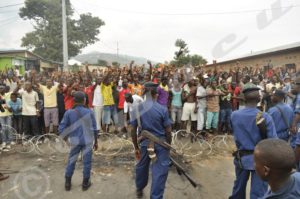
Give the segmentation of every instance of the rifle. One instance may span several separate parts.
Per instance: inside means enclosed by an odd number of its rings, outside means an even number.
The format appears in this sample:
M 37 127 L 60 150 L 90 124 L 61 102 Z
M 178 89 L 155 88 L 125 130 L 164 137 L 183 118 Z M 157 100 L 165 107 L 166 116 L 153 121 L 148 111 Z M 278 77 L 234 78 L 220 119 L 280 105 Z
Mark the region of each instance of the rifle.
M 142 136 L 165 148 L 168 149 L 176 154 L 178 154 L 175 148 L 174 148 L 168 143 L 162 140 L 154 135 L 148 131 L 144 130 L 142 130 L 141 135 Z M 183 174 L 192 185 L 192 186 L 196 188 L 198 185 L 187 173 L 183 167 L 176 161 L 175 161 L 173 157 L 170 157 L 171 164 L 175 166 L 178 174 L 181 175 Z

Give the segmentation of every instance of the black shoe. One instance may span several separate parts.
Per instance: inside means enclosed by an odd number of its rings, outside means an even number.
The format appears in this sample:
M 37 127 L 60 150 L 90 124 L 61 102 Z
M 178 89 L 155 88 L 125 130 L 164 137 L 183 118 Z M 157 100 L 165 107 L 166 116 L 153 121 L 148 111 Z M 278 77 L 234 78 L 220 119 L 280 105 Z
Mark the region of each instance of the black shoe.
M 84 191 L 85 191 L 89 189 L 92 184 L 91 183 L 90 179 L 88 178 L 84 179 L 83 178 L 82 189 Z
M 65 189 L 66 191 L 70 191 L 71 189 L 71 177 L 65 177 Z
M 136 193 L 137 198 L 143 198 L 143 190 L 137 190 Z

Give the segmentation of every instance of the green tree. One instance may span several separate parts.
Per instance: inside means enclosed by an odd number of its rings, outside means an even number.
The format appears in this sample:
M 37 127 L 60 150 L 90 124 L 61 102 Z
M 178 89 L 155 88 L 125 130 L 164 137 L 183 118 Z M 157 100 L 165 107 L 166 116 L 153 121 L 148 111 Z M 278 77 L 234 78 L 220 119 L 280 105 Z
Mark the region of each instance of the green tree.
M 197 66 L 202 64 L 206 64 L 208 62 L 201 56 L 196 54 L 192 55 L 189 54 L 189 51 L 188 46 L 185 41 L 181 39 L 177 39 L 175 43 L 175 46 L 179 48 L 178 51 L 175 52 L 175 55 L 174 60 L 171 61 L 171 64 L 177 66 L 177 67 L 181 67 L 187 64 L 191 64 L 193 66 Z
M 106 60 L 104 60 L 98 59 L 97 64 L 101 66 L 107 66 L 108 64 Z
M 175 46 L 179 48 L 179 50 L 175 52 L 175 56 L 174 59 L 177 60 L 181 57 L 182 57 L 186 56 L 189 52 L 187 45 L 185 41 L 181 39 L 177 39 L 175 43 Z
M 25 0 L 25 6 L 20 9 L 19 16 L 25 20 L 31 20 L 34 24 L 34 31 L 27 33 L 22 39 L 22 46 L 27 48 L 47 59 L 58 61 L 63 61 L 62 47 L 62 9 L 61 0 Z M 102 20 L 97 17 L 93 17 L 90 13 L 80 15 L 79 19 L 72 18 L 74 13 L 74 11 L 71 5 L 70 0 L 66 0 L 67 14 L 68 49 L 70 58 L 80 53 L 80 50 L 85 47 L 98 41 L 97 35 L 100 33 L 99 28 L 105 24 Z
M 112 66 L 117 67 L 121 66 L 119 65 L 121 64 L 116 61 L 113 61 L 112 64 Z
M 189 56 L 190 58 L 190 62 L 192 66 L 198 66 L 204 64 L 208 63 L 206 62 L 208 61 L 201 56 L 196 54 L 193 55 Z

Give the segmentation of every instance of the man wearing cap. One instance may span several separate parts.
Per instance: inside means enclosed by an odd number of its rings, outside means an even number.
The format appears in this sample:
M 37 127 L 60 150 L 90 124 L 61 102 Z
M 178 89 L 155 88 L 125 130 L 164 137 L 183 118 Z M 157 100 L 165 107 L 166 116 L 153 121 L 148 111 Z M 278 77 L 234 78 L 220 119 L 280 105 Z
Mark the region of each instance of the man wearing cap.
M 82 152 L 83 156 L 83 177 L 82 190 L 84 191 L 88 189 L 91 185 L 90 178 L 92 157 L 93 145 L 96 151 L 98 147 L 97 140 L 97 133 L 98 135 L 97 127 L 94 115 L 92 111 L 84 106 L 85 104 L 85 93 L 78 91 L 73 94 L 74 98 L 74 105 L 73 109 L 69 109 L 64 115 L 63 119 L 59 127 L 59 132 L 62 137 L 69 140 L 71 146 L 71 150 L 69 155 L 68 162 L 65 173 L 65 187 L 66 191 L 70 191 L 71 187 L 71 180 L 79 153 Z
M 274 122 L 278 138 L 288 141 L 289 139 L 289 129 L 291 125 L 293 118 L 293 112 L 292 108 L 288 105 L 283 103 L 284 99 L 285 99 L 285 95 L 284 91 L 280 90 L 276 90 L 274 94 L 271 97 L 272 103 L 275 105 L 271 108 L 270 108 L 268 112 L 271 116 Z
M 161 146 L 150 142 L 148 139 L 141 138 L 139 145 L 136 137 L 140 136 L 136 132 L 137 126 L 140 130 L 146 130 L 150 132 L 154 135 L 161 139 L 162 139 L 171 144 L 171 127 L 172 123 L 169 117 L 167 108 L 163 106 L 156 102 L 157 96 L 157 84 L 150 82 L 144 84 L 145 90 L 146 100 L 133 110 L 133 115 L 138 116 L 135 118 L 131 117 L 131 133 L 132 139 L 136 152 L 136 159 L 139 161 L 136 165 L 136 185 L 137 197 L 139 198 L 143 197 L 143 190 L 146 186 L 148 184 L 149 168 L 152 159 L 152 184 L 150 193 L 151 195 L 150 199 L 162 199 L 168 174 L 170 160 L 169 155 L 169 150 L 168 150 Z M 154 149 L 156 158 L 156 160 L 149 157 L 149 153 L 147 149 L 151 144 Z
M 251 182 L 250 199 L 256 199 L 262 197 L 267 190 L 267 183 L 263 182 L 257 175 L 255 171 L 254 165 L 253 152 L 256 145 L 259 141 L 265 138 L 277 138 L 275 126 L 271 117 L 266 113 L 260 112 L 257 108 L 257 104 L 260 99 L 259 92 L 259 88 L 252 86 L 254 87 L 249 87 L 243 90 L 245 101 L 245 105 L 246 105 L 244 109 L 233 112 L 231 118 L 232 128 L 237 149 L 237 151 L 233 153 L 234 157 L 234 161 L 236 177 L 234 184 L 232 195 L 228 198 L 233 199 L 246 199 L 246 189 L 247 183 L 251 173 Z

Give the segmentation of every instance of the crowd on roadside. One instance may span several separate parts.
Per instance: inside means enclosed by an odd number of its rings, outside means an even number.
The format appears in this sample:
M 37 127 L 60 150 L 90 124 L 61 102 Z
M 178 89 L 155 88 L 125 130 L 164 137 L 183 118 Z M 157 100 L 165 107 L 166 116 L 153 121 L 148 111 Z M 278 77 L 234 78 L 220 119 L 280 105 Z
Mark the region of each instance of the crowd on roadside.
M 76 91 L 83 91 L 86 95 L 86 106 L 93 110 L 96 118 L 97 128 L 100 132 L 109 132 L 127 136 L 127 125 L 132 107 L 143 101 L 143 83 L 151 81 L 159 84 L 157 102 L 162 105 L 167 107 L 173 123 L 173 130 L 185 129 L 190 126 L 189 132 L 200 133 L 204 136 L 211 134 L 231 133 L 231 113 L 236 110 L 244 108 L 243 94 L 242 90 L 252 85 L 260 87 L 261 100 L 257 105 L 262 111 L 267 111 L 273 106 L 272 95 L 277 89 L 285 92 L 284 103 L 292 106 L 298 93 L 293 92 L 293 83 L 297 78 L 296 68 L 274 67 L 265 68 L 260 66 L 252 67 L 243 67 L 239 65 L 225 72 L 219 69 L 208 70 L 200 67 L 186 67 L 178 68 L 174 66 L 166 65 L 159 67 L 153 67 L 150 61 L 147 66 L 135 66 L 133 60 L 128 66 L 120 67 L 109 67 L 105 70 L 96 70 L 90 71 L 88 65 L 83 71 L 73 72 L 54 71 L 50 72 L 37 72 L 33 70 L 26 71 L 24 75 L 20 75 L 19 69 L 1 71 L 0 82 L 0 98 L 2 109 L 0 113 L 1 133 L 1 141 L 0 150 L 9 151 L 14 143 L 10 133 L 6 127 L 11 126 L 20 134 L 28 136 L 35 136 L 51 132 L 57 133 L 57 128 L 66 110 L 71 109 L 74 103 L 72 93 Z

